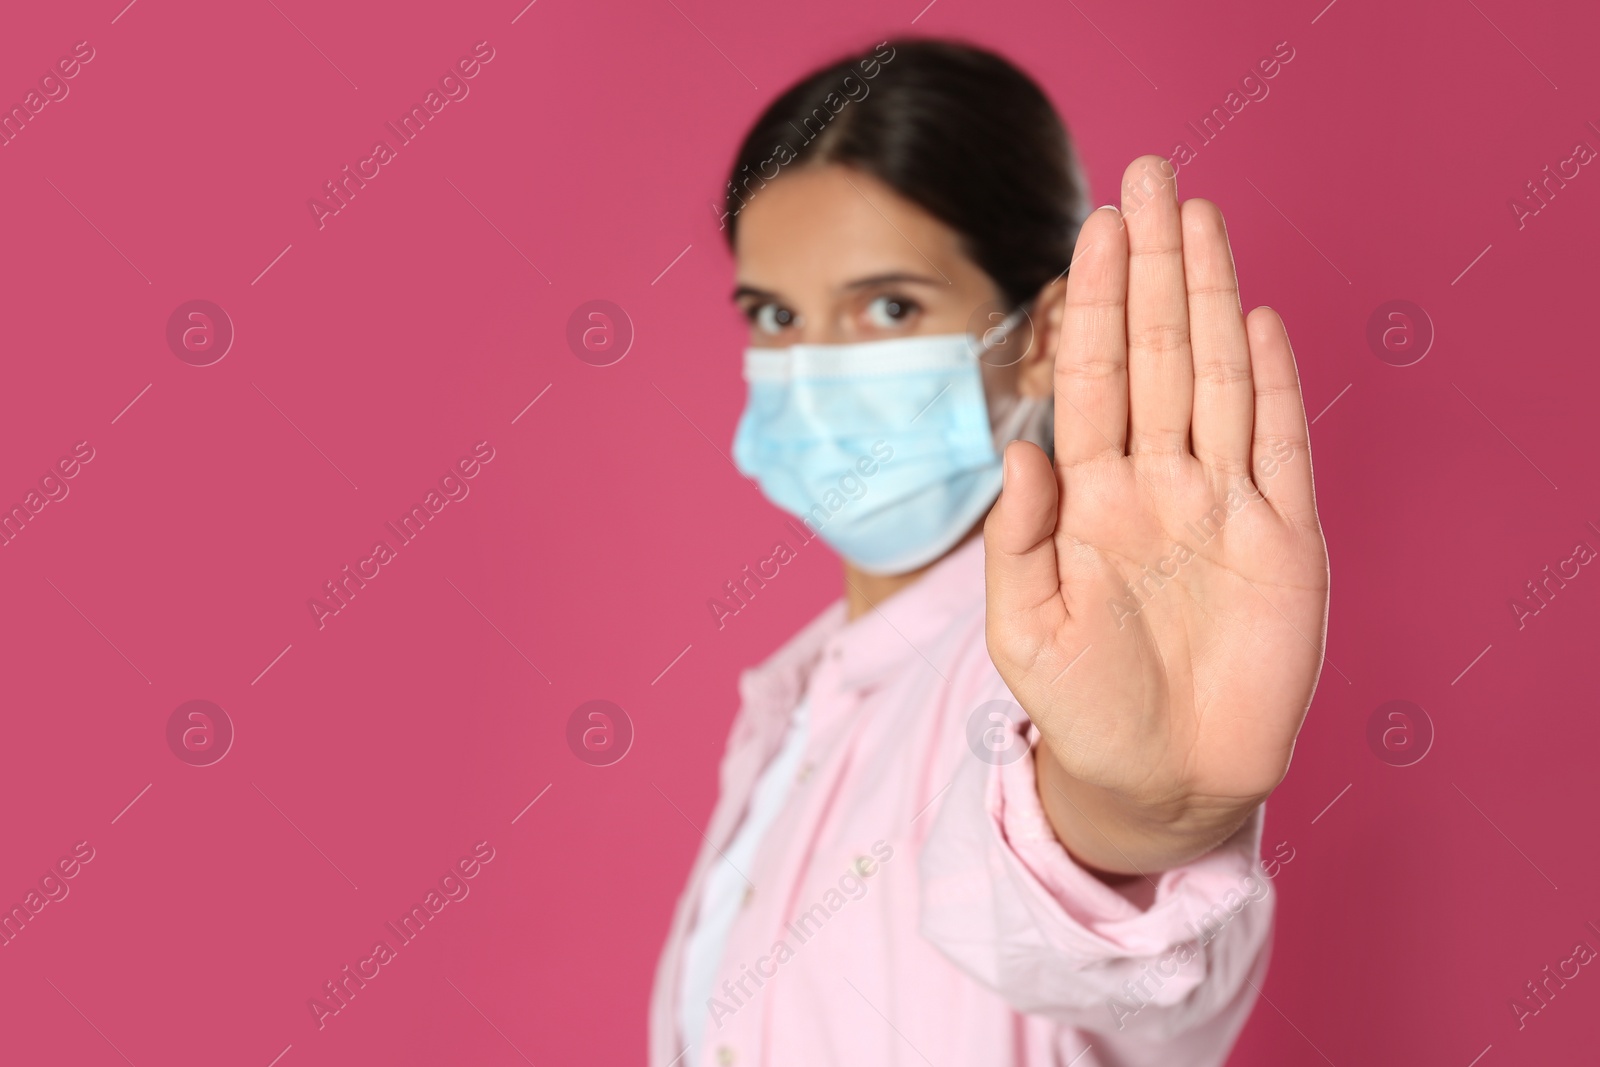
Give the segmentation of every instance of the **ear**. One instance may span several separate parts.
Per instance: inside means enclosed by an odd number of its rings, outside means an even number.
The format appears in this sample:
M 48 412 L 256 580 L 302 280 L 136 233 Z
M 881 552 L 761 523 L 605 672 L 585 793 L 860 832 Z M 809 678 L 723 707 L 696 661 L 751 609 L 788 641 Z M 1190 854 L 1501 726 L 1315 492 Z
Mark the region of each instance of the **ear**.
M 1063 275 L 1042 288 L 1035 300 L 1031 316 L 1033 332 L 1029 349 L 1018 368 L 1018 392 L 1023 396 L 1044 397 L 1052 395 L 1056 352 L 1061 340 L 1067 277 Z

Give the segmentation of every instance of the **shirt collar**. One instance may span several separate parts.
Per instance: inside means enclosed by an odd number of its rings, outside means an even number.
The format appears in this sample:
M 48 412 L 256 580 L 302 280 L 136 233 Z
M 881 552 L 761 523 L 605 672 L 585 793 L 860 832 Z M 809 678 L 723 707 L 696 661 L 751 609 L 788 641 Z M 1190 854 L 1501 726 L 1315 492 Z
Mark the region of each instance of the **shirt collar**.
M 906 664 L 935 672 L 943 680 L 950 671 L 936 640 L 958 615 L 977 610 L 981 618 L 983 602 L 984 545 L 981 534 L 952 550 L 919 579 L 848 622 L 846 600 L 835 601 L 765 662 L 741 675 L 741 694 L 746 701 L 784 715 L 798 703 L 812 669 L 824 658 L 836 663 L 840 684 L 849 689 L 870 689 Z
M 984 543 L 980 533 L 950 552 L 920 578 L 837 630 L 828 640 L 825 652 L 838 662 L 840 683 L 847 688 L 866 689 L 877 685 L 897 669 L 908 668 L 935 672 L 942 683 L 948 680 L 948 650 L 937 640 L 958 616 L 976 611 L 981 615 L 984 602 Z

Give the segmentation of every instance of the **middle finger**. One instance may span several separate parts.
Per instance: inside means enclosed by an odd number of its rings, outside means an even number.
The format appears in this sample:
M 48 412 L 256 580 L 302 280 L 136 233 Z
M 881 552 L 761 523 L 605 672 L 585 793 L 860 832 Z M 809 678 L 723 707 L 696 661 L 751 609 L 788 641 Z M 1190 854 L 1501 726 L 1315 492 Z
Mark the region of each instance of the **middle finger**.
M 1122 212 L 1127 226 L 1129 246 L 1127 309 L 1130 454 L 1188 452 L 1194 383 L 1183 256 L 1182 230 L 1173 169 L 1161 156 L 1149 155 L 1135 160 L 1125 172 L 1122 185 Z

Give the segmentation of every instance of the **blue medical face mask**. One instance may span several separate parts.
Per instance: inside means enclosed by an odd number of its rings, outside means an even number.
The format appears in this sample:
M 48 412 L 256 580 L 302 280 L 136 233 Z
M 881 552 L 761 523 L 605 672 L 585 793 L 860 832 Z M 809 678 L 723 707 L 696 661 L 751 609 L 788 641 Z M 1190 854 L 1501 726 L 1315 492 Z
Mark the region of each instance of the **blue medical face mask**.
M 987 404 L 982 382 L 980 341 L 965 334 L 912 337 L 845 345 L 797 345 L 782 349 L 748 348 L 743 361 L 749 396 L 735 435 L 733 455 L 740 472 L 756 480 L 770 501 L 801 519 L 846 559 L 868 573 L 897 574 L 916 569 L 944 555 L 989 510 L 1000 490 L 1003 445 L 1022 435 L 1044 445 L 1050 433 L 1050 399 L 1011 396 Z

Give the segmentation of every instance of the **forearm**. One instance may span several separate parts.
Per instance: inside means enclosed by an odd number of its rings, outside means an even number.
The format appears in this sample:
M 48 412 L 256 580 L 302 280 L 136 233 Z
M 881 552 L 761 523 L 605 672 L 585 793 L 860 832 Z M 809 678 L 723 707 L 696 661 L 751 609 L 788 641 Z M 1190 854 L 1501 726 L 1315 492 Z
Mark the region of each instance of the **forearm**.
M 1142 876 L 1151 877 L 1205 854 L 1230 838 L 1247 819 L 1257 804 L 1207 804 L 1190 801 L 1154 805 L 1138 804 L 1105 789 L 1069 776 L 1043 741 L 1033 750 L 1040 801 L 1059 841 L 1076 862 L 1111 884 Z

